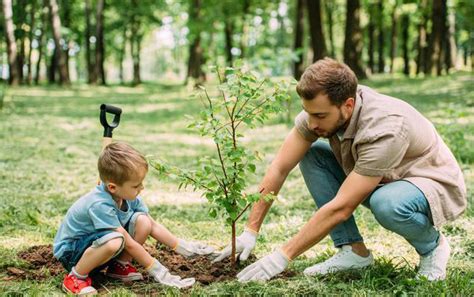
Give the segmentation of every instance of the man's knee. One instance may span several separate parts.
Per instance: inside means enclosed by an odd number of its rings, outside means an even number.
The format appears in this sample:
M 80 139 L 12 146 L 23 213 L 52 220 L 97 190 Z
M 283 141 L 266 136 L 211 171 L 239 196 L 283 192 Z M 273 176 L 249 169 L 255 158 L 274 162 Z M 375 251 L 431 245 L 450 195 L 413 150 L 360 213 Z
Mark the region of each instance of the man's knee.
M 370 199 L 370 208 L 376 219 L 381 225 L 388 229 L 394 224 L 398 215 L 397 210 L 397 206 L 393 198 L 388 196 L 383 193 L 379 193 L 375 192 Z

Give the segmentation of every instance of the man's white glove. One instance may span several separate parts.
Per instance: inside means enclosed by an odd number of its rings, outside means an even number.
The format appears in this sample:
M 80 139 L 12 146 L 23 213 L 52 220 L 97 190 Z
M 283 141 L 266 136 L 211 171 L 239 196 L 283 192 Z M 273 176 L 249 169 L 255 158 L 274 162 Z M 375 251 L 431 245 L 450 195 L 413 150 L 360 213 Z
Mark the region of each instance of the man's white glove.
M 214 248 L 202 243 L 196 242 L 189 242 L 182 239 L 178 239 L 178 241 L 177 245 L 174 249 L 177 253 L 184 256 L 185 257 L 190 257 L 200 255 L 208 255 L 213 253 L 214 252 Z
M 170 274 L 168 269 L 159 262 L 158 260 L 154 259 L 154 262 L 151 267 L 147 269 L 148 273 L 154 278 L 154 280 L 162 284 L 179 288 L 184 288 L 192 286 L 195 282 L 195 278 L 187 278 L 183 279 L 179 276 Z
M 268 255 L 254 263 L 248 266 L 237 275 L 239 282 L 243 282 L 263 280 L 265 281 L 268 280 L 282 272 L 283 272 L 288 265 L 289 261 L 288 257 L 281 252 L 283 251 L 277 250 L 272 253 L 273 254 Z
M 245 229 L 243 233 L 236 238 L 236 253 L 238 254 L 240 253 L 239 259 L 242 261 L 246 260 L 255 246 L 258 233 L 248 229 Z M 220 252 L 217 258 L 213 260 L 213 263 L 221 261 L 226 258 L 230 256 L 232 252 L 232 245 L 230 244 Z

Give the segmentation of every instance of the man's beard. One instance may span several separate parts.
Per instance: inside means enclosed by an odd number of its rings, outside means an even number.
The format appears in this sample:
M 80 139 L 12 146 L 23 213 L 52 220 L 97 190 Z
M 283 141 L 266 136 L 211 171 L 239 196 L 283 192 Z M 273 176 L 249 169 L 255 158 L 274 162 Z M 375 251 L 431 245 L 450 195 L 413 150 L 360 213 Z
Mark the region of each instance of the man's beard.
M 338 131 L 345 128 L 347 120 L 345 119 L 344 118 L 342 113 L 340 110 L 340 113 L 339 118 L 334 127 L 334 128 L 326 132 L 325 130 L 324 134 L 319 134 L 320 137 L 329 138 L 330 138 L 335 135 Z

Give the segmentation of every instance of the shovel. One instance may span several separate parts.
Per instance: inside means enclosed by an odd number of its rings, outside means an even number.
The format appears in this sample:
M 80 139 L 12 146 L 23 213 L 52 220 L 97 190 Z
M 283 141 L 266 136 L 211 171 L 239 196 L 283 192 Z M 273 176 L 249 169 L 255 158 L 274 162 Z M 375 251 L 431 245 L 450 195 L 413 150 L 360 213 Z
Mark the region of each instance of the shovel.
M 118 127 L 120 121 L 120 117 L 122 112 L 121 108 L 110 105 L 105 104 L 101 104 L 100 109 L 100 122 L 104 128 L 103 138 L 102 143 L 102 150 L 109 144 L 112 142 L 113 130 Z M 112 123 L 107 122 L 107 112 L 114 115 Z M 100 177 L 97 184 L 100 185 Z

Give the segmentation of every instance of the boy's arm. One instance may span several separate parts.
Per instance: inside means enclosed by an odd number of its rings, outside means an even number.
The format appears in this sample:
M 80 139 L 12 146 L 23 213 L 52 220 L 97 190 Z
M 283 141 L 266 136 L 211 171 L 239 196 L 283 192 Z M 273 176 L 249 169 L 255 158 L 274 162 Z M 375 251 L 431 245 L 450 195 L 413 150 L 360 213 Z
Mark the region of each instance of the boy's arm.
M 150 234 L 153 238 L 169 247 L 173 249 L 177 246 L 178 242 L 178 238 L 171 233 L 167 228 L 162 225 L 158 223 L 150 216 L 149 217 L 152 223 L 152 229 Z

